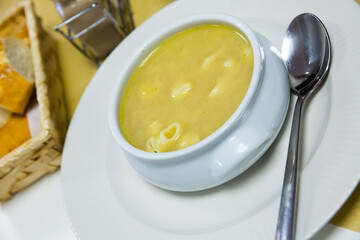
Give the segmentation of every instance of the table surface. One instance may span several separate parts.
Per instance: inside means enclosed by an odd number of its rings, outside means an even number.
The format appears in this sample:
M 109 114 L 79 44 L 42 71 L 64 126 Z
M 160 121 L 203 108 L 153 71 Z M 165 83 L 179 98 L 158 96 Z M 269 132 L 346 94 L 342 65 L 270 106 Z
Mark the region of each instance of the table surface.
M 68 223 L 62 200 L 60 177 L 59 171 L 51 175 L 46 176 L 35 184 L 17 195 L 10 200 L 0 205 L 0 239 L 75 239 Z M 60 23 L 61 21 L 51 0 L 33 0 L 35 5 L 35 11 L 42 19 L 42 23 L 44 27 L 55 40 L 58 47 L 59 61 L 63 80 L 65 99 L 69 116 L 72 116 L 80 98 L 87 85 L 98 68 L 95 64 L 86 58 L 79 52 L 65 39 L 53 30 L 54 26 Z M 330 222 L 314 239 L 341 239 L 360 239 L 360 231 L 360 186 L 359 184 L 350 197 Z M 137 26 L 157 11 L 173 0 L 130 0 L 133 9 L 135 25 Z M 0 0 L 0 16 L 5 12 L 14 6 L 21 0 Z M 43 199 L 39 198 L 37 192 L 43 191 L 46 189 L 49 198 Z M 35 217 L 37 225 L 31 223 Z M 50 226 L 44 229 L 43 225 Z M 360 4 L 360 0 L 356 1 Z

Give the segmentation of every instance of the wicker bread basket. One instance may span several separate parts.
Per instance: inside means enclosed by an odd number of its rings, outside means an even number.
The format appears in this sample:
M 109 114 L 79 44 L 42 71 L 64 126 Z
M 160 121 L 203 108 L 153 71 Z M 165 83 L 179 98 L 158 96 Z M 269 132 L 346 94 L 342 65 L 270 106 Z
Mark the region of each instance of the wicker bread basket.
M 35 86 L 40 115 L 40 132 L 24 143 L 0 159 L 0 201 L 10 198 L 15 193 L 31 184 L 47 173 L 53 172 L 60 166 L 61 160 L 61 154 L 68 124 L 67 116 L 64 101 L 60 75 L 57 60 L 54 43 L 42 28 L 40 20 L 34 13 L 32 2 L 30 0 L 26 0 L 19 5 L 0 21 L 0 27 L 10 21 L 13 16 L 17 14 L 25 14 L 30 40 L 30 45 L 33 61 L 35 77 Z

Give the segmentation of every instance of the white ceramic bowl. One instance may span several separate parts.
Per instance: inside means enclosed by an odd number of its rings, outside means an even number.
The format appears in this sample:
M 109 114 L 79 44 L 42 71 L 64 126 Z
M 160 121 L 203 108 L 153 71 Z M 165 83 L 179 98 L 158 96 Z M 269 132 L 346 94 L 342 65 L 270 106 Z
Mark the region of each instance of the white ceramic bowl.
M 290 91 L 287 72 L 278 51 L 265 37 L 255 32 L 242 21 L 230 15 L 211 13 L 190 16 L 179 21 L 154 34 L 152 38 L 144 40 L 143 44 L 134 52 L 129 64 L 119 75 L 110 97 L 109 110 L 109 122 L 112 134 L 123 150 L 127 159 L 137 172 L 141 174 L 146 180 L 162 188 L 178 191 L 195 191 L 210 188 L 228 181 L 242 173 L 258 160 L 275 139 L 282 125 L 288 108 Z M 202 24 L 221 24 L 233 26 L 241 31 L 249 38 L 254 54 L 254 70 L 249 88 L 242 102 L 234 113 L 225 124 L 212 134 L 198 143 L 181 150 L 163 153 L 151 153 L 140 150 L 134 147 L 125 140 L 121 132 L 119 121 L 120 102 L 127 83 L 133 72 L 143 59 L 160 43 L 172 35 L 185 29 Z

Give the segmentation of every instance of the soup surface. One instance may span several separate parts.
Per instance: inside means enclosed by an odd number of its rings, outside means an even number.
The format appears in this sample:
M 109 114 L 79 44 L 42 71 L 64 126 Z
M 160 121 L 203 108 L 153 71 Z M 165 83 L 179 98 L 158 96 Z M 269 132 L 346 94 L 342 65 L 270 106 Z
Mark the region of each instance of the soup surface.
M 178 150 L 197 143 L 214 132 L 226 122 L 238 107 L 245 96 L 251 80 L 254 62 L 252 49 L 250 43 L 244 34 L 235 28 L 223 25 L 202 25 L 187 29 L 168 38 L 159 45 L 141 62 L 132 75 L 124 91 L 120 109 L 120 124 L 122 133 L 128 142 L 139 149 L 151 152 L 166 152 Z

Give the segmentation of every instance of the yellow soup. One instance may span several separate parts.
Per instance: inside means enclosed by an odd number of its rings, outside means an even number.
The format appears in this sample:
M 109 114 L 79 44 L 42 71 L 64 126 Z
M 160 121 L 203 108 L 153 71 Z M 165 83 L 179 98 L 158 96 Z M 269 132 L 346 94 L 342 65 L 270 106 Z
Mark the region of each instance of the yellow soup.
M 214 132 L 225 123 L 238 107 L 245 96 L 251 80 L 254 62 L 252 49 L 249 41 L 243 33 L 232 27 L 221 25 L 202 25 L 185 30 L 166 39 L 145 58 L 133 73 L 125 89 L 120 108 L 120 122 L 122 133 L 128 142 L 139 149 L 151 152 L 166 152 L 178 150 L 197 143 Z

